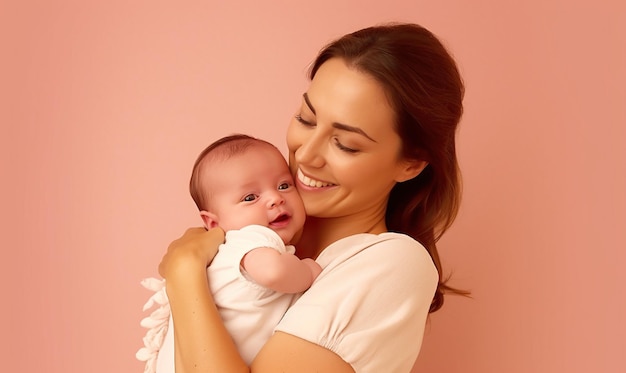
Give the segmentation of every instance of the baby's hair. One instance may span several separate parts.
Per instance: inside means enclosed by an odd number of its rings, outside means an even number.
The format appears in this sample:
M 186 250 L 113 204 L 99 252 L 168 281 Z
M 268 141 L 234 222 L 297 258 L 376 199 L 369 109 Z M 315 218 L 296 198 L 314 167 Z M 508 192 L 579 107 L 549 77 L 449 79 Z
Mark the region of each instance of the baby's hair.
M 262 144 L 268 145 L 278 150 L 274 145 L 266 141 L 243 134 L 233 134 L 221 138 L 212 143 L 201 152 L 197 158 L 194 164 L 189 184 L 190 194 L 196 205 L 200 211 L 207 210 L 208 208 L 207 194 L 202 181 L 203 177 L 203 165 L 207 162 L 222 161 L 227 160 L 233 156 L 245 153 L 251 146 Z

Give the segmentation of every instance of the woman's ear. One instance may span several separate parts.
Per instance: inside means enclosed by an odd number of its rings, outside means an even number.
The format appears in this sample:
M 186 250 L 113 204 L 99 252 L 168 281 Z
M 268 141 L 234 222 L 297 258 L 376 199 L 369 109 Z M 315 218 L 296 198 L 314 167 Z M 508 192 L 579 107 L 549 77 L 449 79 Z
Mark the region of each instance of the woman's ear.
M 205 228 L 208 230 L 214 228 L 218 226 L 218 219 L 216 215 L 210 212 L 203 210 L 201 212 L 200 210 L 200 215 L 204 223 Z
M 420 174 L 425 168 L 428 164 L 428 162 L 421 160 L 405 160 L 400 167 L 399 172 L 395 180 L 398 182 L 402 182 L 410 180 L 414 178 Z

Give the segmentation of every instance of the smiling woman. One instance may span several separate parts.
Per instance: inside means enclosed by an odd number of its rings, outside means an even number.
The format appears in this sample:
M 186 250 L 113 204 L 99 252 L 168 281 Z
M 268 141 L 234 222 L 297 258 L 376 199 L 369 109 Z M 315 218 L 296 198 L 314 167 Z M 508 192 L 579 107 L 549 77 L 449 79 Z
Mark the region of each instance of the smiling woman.
M 179 366 L 196 371 L 261 372 L 409 372 L 418 355 L 427 315 L 441 307 L 445 290 L 454 291 L 443 284 L 436 241 L 455 219 L 460 196 L 455 144 L 455 131 L 462 112 L 463 85 L 454 61 L 436 37 L 423 27 L 413 24 L 391 24 L 364 29 L 342 37 L 322 50 L 311 70 L 311 83 L 287 131 L 289 166 L 307 213 L 307 220 L 297 245 L 299 258 L 314 257 L 323 270 L 308 290 L 291 305 L 250 365 L 229 342 L 229 334 L 215 309 L 214 296 L 207 292 L 206 278 L 199 275 L 213 257 L 216 243 L 222 240 L 221 231 L 192 229 L 171 244 L 160 266 L 160 272 L 167 280 L 167 292 L 173 305 Z
M 347 66 L 343 59 L 335 58 L 324 63 L 317 71 L 307 92 L 303 96 L 303 104 L 288 129 L 287 138 L 292 170 L 316 182 L 298 186 L 307 210 L 307 214 L 316 218 L 322 218 L 349 215 L 352 222 L 384 231 L 384 210 L 389 193 L 396 184 L 412 178 L 421 172 L 426 163 L 418 159 L 402 159 L 400 152 L 402 141 L 394 129 L 395 112 L 389 104 L 383 87 L 371 77 Z M 333 184 L 332 188 L 318 189 L 310 186 L 319 183 Z M 331 243 L 320 243 L 319 250 Z

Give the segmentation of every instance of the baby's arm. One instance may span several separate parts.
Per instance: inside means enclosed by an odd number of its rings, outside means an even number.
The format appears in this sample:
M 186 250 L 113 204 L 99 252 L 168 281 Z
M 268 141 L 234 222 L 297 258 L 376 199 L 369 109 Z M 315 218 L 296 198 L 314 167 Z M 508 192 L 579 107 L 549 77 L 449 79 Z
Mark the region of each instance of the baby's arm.
M 282 293 L 296 293 L 304 291 L 309 288 L 322 269 L 314 260 L 308 258 L 300 260 L 297 256 L 287 253 L 281 253 L 274 249 L 266 247 L 261 247 L 252 250 L 245 255 L 241 262 L 241 264 L 254 281 L 263 286 Z

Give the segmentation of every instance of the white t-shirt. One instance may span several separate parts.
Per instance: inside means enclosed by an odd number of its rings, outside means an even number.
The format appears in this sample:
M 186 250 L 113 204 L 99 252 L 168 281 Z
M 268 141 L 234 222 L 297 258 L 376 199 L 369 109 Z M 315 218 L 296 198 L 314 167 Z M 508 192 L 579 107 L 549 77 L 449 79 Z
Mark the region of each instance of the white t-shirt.
M 230 333 L 243 359 L 250 364 L 260 349 L 272 334 L 275 327 L 289 306 L 299 294 L 279 293 L 258 284 L 246 276 L 245 270 L 240 266 L 242 258 L 251 250 L 262 247 L 272 248 L 280 252 L 293 254 L 295 250 L 294 246 L 284 244 L 278 234 L 266 227 L 251 224 L 241 229 L 226 232 L 225 243 L 219 246 L 219 250 L 207 270 L 210 288 L 226 328 Z M 174 346 L 173 321 L 170 314 L 168 328 L 162 344 L 158 350 L 156 361 L 156 373 L 174 373 Z
M 275 330 L 290 334 L 324 347 L 336 353 L 358 373 L 381 373 L 409 372 L 417 357 L 421 346 L 427 314 L 438 282 L 438 273 L 429 254 L 422 245 L 407 235 L 395 233 L 359 234 L 342 239 L 328 246 L 316 260 L 324 269 L 312 286 L 291 306 Z
M 249 251 L 261 247 L 273 248 L 279 252 L 293 254 L 295 250 L 294 246 L 284 244 L 279 235 L 267 227 L 256 225 L 251 225 L 236 231 L 230 231 L 226 233 L 225 244 L 220 245 L 218 253 L 213 260 L 207 270 L 211 291 L 224 323 L 234 340 L 244 360 L 250 364 L 260 349 L 273 333 L 274 328 L 283 316 L 288 308 L 299 294 L 280 293 L 259 285 L 246 275 L 245 271 L 240 265 L 241 260 Z

